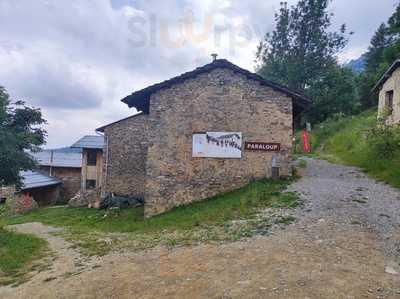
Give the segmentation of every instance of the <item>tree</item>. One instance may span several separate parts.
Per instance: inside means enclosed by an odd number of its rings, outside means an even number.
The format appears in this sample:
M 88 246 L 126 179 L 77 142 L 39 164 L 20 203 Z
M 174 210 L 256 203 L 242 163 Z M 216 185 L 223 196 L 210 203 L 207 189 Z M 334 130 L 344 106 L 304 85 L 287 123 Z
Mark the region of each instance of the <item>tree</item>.
M 33 168 L 36 164 L 32 157 L 26 152 L 38 150 L 39 146 L 45 143 L 46 131 L 40 127 L 46 122 L 42 117 L 40 109 L 28 107 L 21 100 L 11 104 L 9 96 L 4 88 L 0 86 L 0 186 L 15 184 L 17 187 L 21 185 L 21 178 L 19 174 L 20 170 L 28 170 Z
M 332 98 L 335 92 L 326 90 L 326 86 L 335 87 L 331 85 L 335 82 L 342 82 L 352 74 L 346 71 L 338 71 L 337 55 L 346 45 L 348 41 L 347 27 L 343 24 L 337 32 L 330 31 L 332 14 L 327 11 L 330 0 L 301 0 L 294 6 L 288 7 L 286 2 L 281 3 L 281 8 L 275 16 L 276 26 L 272 33 L 267 33 L 264 39 L 259 45 L 256 57 L 259 64 L 258 72 L 261 76 L 285 85 L 312 97 L 315 103 L 307 110 L 308 119 L 314 121 L 320 121 L 323 116 L 314 109 L 320 109 L 322 102 L 324 107 L 329 104 L 334 112 L 338 106 L 347 111 L 353 110 L 349 108 L 354 106 L 353 99 L 349 98 L 348 107 L 343 107 L 346 103 L 335 104 L 340 98 Z M 323 96 L 331 98 L 314 98 Z
M 396 8 L 395 12 L 392 15 L 389 19 L 388 22 L 389 28 L 389 32 L 394 35 L 396 35 L 400 34 L 400 3 Z
M 310 92 L 310 96 L 313 100 L 313 104 L 307 109 L 306 113 L 307 119 L 317 122 L 323 121 L 335 114 L 352 115 L 360 110 L 360 106 L 359 102 L 355 100 L 357 98 L 356 91 L 356 85 L 355 76 L 351 69 L 341 67 L 338 65 L 333 65 L 330 70 L 327 71 L 323 80 L 321 80 L 319 84 L 315 84 L 313 89 L 308 92 Z
M 261 65 L 259 73 L 271 80 L 279 82 L 283 84 L 290 85 L 291 76 L 289 76 L 290 70 L 290 64 L 286 62 L 290 60 L 291 39 L 290 32 L 290 12 L 286 3 L 285 2 L 281 4 L 280 12 L 275 14 L 276 29 L 271 33 L 266 33 L 265 40 L 259 44 L 257 51 L 257 58 Z
M 360 104 L 360 110 L 362 111 L 376 106 L 378 102 L 378 96 L 371 92 L 378 79 L 375 73 L 372 73 L 364 71 L 357 76 L 355 82 L 356 80 L 356 85 L 358 100 Z
M 390 45 L 390 38 L 388 28 L 383 22 L 378 28 L 371 40 L 370 45 L 367 52 L 365 56 L 366 61 L 365 66 L 366 71 L 370 73 L 378 71 L 379 66 L 383 61 L 383 55 L 385 48 Z

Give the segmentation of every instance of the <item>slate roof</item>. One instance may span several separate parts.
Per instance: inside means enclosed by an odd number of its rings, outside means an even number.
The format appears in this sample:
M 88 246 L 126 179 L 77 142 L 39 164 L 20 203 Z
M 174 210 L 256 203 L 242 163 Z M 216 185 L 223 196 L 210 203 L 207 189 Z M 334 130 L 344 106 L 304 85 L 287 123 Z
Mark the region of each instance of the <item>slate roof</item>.
M 141 112 L 138 113 L 130 116 L 113 122 L 96 129 L 96 131 L 103 132 L 104 132 L 104 129 L 109 126 L 113 125 L 128 119 L 144 114 Z
M 62 167 L 69 168 L 81 168 L 82 164 L 82 156 L 81 152 L 60 152 L 56 150 L 53 151 L 53 158 L 50 150 L 45 150 L 38 152 L 30 153 L 30 155 L 34 157 L 37 161 L 39 165 L 44 166 Z
M 127 104 L 130 108 L 134 107 L 139 111 L 143 111 L 143 113 L 148 114 L 149 112 L 149 106 L 150 96 L 154 93 L 164 88 L 168 88 L 176 84 L 184 82 L 185 80 L 193 78 L 203 73 L 206 73 L 218 68 L 226 68 L 243 75 L 250 79 L 260 82 L 263 85 L 267 86 L 284 93 L 293 98 L 294 102 L 294 105 L 304 108 L 307 104 L 311 103 L 311 100 L 305 96 L 282 85 L 266 80 L 257 74 L 244 69 L 237 66 L 225 59 L 217 59 L 211 63 L 210 63 L 191 71 L 157 84 L 152 85 L 141 90 L 135 92 L 121 100 L 123 102 Z
M 62 183 L 58 178 L 45 175 L 35 171 L 21 171 L 20 174 L 22 178 L 22 182 L 23 184 L 21 188 L 22 191 L 30 189 L 44 187 L 49 186 L 58 185 Z
M 392 74 L 400 65 L 400 59 L 397 59 L 387 70 L 384 74 L 375 85 L 372 90 L 372 92 L 374 92 L 378 89 L 389 79 Z
M 104 137 L 99 135 L 93 136 L 88 135 L 83 137 L 71 146 L 73 148 L 95 149 L 103 149 L 104 143 Z

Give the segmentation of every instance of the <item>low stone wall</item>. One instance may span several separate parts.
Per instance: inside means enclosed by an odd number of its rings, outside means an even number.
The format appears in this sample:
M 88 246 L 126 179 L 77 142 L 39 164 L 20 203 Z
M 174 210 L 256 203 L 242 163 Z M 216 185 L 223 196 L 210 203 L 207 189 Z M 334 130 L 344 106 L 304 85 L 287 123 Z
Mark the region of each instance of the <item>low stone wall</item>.
M 0 202 L 3 198 L 3 200 L 8 198 L 14 194 L 15 192 L 15 187 L 13 186 L 9 187 L 0 187 Z
M 8 208 L 8 212 L 12 215 L 22 214 L 30 212 L 38 208 L 39 206 L 38 204 L 34 199 L 29 193 L 16 193 L 18 194 L 14 194 L 7 198 L 6 204 Z

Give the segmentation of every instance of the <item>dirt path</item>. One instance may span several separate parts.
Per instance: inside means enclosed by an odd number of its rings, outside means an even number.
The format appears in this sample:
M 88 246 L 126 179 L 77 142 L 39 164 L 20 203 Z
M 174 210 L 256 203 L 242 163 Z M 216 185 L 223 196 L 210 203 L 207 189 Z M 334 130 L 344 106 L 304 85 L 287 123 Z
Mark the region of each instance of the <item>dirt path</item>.
M 305 177 L 291 186 L 288 190 L 298 192 L 306 201 L 306 207 L 297 211 L 298 218 L 305 224 L 309 223 L 321 218 L 325 218 L 337 223 L 357 226 L 375 233 L 382 244 L 386 262 L 386 271 L 400 274 L 400 191 L 385 184 L 379 183 L 363 174 L 356 168 L 332 164 L 325 161 L 305 158 L 308 166 Z
M 244 241 L 219 245 L 205 245 L 169 249 L 161 247 L 138 253 L 115 253 L 85 263 L 80 274 L 74 275 L 65 275 L 64 270 L 55 264 L 51 270 L 34 277 L 31 281 L 16 288 L 0 288 L 0 298 L 400 298 L 400 275 L 395 274 L 398 268 L 400 192 L 367 178 L 354 168 L 334 165 L 323 161 L 307 159 L 308 167 L 306 176 L 289 188 L 301 193 L 306 205 L 293 212 L 298 221 L 283 230 L 275 230 L 269 236 L 257 237 Z M 64 262 L 70 265 L 81 259 L 61 240 L 54 240 L 49 242 L 53 248 L 60 247 L 61 256 L 68 254 Z M 52 239 L 46 230 L 38 235 Z M 51 272 L 55 279 L 46 281 Z
M 61 237 L 57 236 L 56 233 L 60 232 L 64 229 L 47 226 L 37 222 L 29 223 L 8 226 L 7 229 L 16 231 L 20 233 L 33 234 L 47 241 L 51 250 L 51 254 L 43 260 L 41 267 L 35 267 L 35 270 L 29 275 L 33 277 L 26 285 L 26 290 L 30 290 L 30 286 L 35 286 L 38 282 L 42 283 L 68 276 L 77 275 L 85 271 L 96 263 L 97 258 L 89 258 L 80 254 L 77 250 L 73 249 L 74 245 L 66 241 Z M 0 298 L 3 298 L 3 293 L 6 294 L 13 293 L 13 297 L 19 293 L 19 288 L 14 288 L 13 286 L 0 288 Z M 22 292 L 19 298 L 27 298 Z M 4 295 L 4 298 L 8 298 L 10 295 Z

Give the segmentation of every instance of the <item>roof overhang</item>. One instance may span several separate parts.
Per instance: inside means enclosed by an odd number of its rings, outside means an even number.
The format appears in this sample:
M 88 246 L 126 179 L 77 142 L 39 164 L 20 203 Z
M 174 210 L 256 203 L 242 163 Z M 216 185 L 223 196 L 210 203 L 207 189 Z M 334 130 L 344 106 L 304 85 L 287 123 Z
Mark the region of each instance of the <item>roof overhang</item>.
M 387 80 L 388 79 L 390 78 L 392 74 L 400 65 L 400 59 L 397 59 L 386 71 L 381 78 L 380 78 L 371 91 L 373 94 L 373 92 L 377 92 Z
M 222 68 L 229 69 L 235 72 L 243 75 L 250 79 L 254 80 L 265 86 L 267 86 L 273 89 L 281 92 L 287 95 L 293 99 L 293 104 L 300 110 L 302 110 L 311 103 L 310 99 L 301 93 L 294 91 L 284 86 L 265 79 L 259 75 L 239 67 L 225 59 L 218 59 L 210 63 L 205 65 L 194 70 L 168 80 L 150 86 L 135 92 L 121 100 L 122 102 L 126 104 L 131 108 L 133 107 L 145 114 L 149 114 L 149 108 L 150 98 L 152 94 L 162 89 L 171 87 L 173 85 L 178 84 L 195 77 L 201 74 L 206 73 L 218 68 Z
M 97 132 L 104 132 L 105 128 L 106 128 L 113 125 L 124 121 L 141 115 L 145 113 L 142 112 L 140 112 L 136 114 L 130 116 L 113 122 L 103 126 L 96 129 Z
M 92 150 L 102 150 L 104 146 L 104 136 L 96 135 L 97 136 L 91 135 L 86 135 L 72 145 L 71 148 L 94 149 Z
M 51 177 L 49 176 L 36 171 L 23 171 L 19 174 L 22 178 L 22 186 L 18 189 L 21 191 L 25 191 L 40 188 L 59 185 L 63 183 L 62 182 L 61 180 L 55 177 Z

